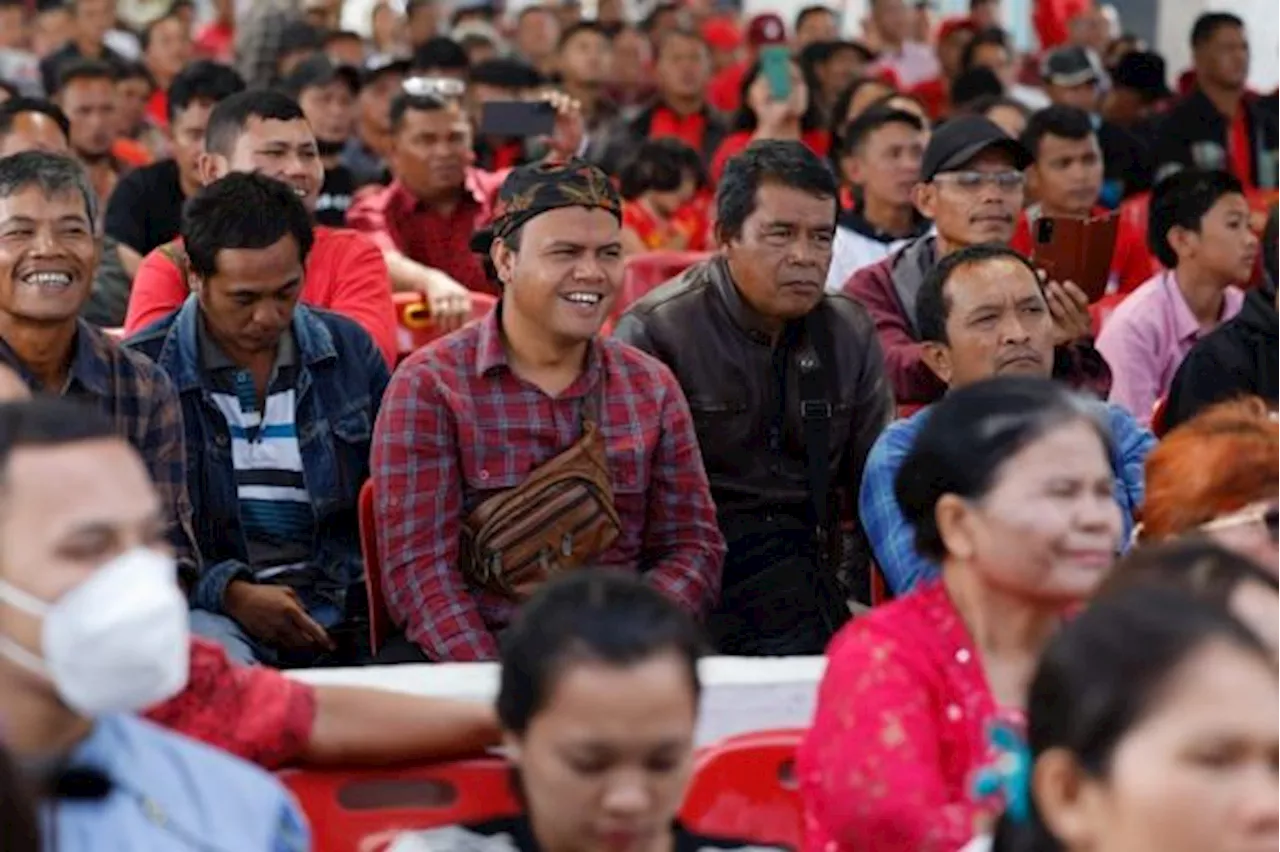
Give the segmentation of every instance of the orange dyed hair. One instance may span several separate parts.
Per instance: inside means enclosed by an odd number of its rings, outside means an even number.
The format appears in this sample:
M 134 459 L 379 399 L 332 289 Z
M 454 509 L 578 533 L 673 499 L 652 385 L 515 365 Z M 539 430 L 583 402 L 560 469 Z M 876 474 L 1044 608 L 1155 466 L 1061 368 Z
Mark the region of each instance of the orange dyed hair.
M 1215 405 L 1168 433 L 1147 458 L 1145 470 L 1145 502 L 1142 509 L 1142 540 L 1159 540 L 1183 534 L 1219 516 L 1275 496 L 1280 488 L 1280 431 L 1261 398 L 1247 397 Z

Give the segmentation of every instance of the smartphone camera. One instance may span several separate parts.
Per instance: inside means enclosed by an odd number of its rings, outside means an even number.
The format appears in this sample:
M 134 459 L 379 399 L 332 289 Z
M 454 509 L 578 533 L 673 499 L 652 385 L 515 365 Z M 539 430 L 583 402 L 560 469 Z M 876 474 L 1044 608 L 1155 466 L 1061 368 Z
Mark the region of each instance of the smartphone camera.
M 1054 221 L 1049 218 L 1042 218 L 1037 221 L 1036 234 L 1036 241 L 1040 244 L 1048 244 L 1052 242 L 1054 230 Z

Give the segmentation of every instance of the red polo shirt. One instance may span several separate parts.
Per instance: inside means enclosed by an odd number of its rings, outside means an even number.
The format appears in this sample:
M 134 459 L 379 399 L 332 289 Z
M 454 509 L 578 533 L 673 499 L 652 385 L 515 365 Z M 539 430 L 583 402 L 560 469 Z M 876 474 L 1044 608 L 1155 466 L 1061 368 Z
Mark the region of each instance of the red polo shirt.
M 687 145 L 697 152 L 703 152 L 706 125 L 706 117 L 701 111 L 682 116 L 665 106 L 658 106 L 653 112 L 649 130 L 649 139 L 675 138 Z
M 727 115 L 732 114 L 740 107 L 741 87 L 743 79 L 749 66 L 747 62 L 741 62 L 723 69 L 712 78 L 707 90 L 707 100 L 714 108 Z
M 347 211 L 348 226 L 367 234 L 383 251 L 394 249 L 420 264 L 443 271 L 472 291 L 495 295 L 501 294 L 485 273 L 480 257 L 472 252 L 469 244 L 472 234 L 490 223 L 499 188 L 507 173 L 468 169 L 465 190 L 451 212 L 442 212 L 425 206 L 397 180 L 387 187 L 359 197 Z
M 1107 288 L 1108 292 L 1128 293 L 1153 276 L 1160 267 L 1146 246 L 1146 236 L 1140 224 L 1131 217 L 1122 215 L 1119 221 Z M 1030 258 L 1033 246 L 1027 212 L 1025 209 L 1019 217 L 1009 246 Z M 1109 211 L 1096 205 L 1091 212 L 1092 216 L 1106 215 Z
M 379 250 L 365 237 L 350 230 L 316 226 L 314 243 L 306 262 L 301 301 L 309 305 L 340 313 L 360 324 L 371 336 L 391 366 L 398 360 L 397 323 L 386 265 Z M 151 251 L 143 261 L 134 279 L 126 315 L 125 334 L 130 335 L 161 319 L 179 307 L 188 296 L 187 257 L 178 239 Z
M 1252 147 L 1247 118 L 1245 104 L 1241 101 L 1228 127 L 1228 164 L 1230 172 L 1247 188 L 1255 186 L 1252 171 Z

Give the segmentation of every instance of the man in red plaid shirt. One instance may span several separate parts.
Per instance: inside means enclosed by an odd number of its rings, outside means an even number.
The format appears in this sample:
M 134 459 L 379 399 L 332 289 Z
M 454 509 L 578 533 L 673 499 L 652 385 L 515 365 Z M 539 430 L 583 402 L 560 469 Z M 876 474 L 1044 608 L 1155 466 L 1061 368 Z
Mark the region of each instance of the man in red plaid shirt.
M 700 618 L 718 598 L 724 547 L 688 406 L 673 374 L 661 362 L 623 343 L 597 337 L 621 281 L 620 200 L 604 173 L 580 161 L 519 167 L 504 181 L 492 227 L 478 234 L 472 248 L 489 253 L 503 286 L 503 298 L 492 314 L 415 353 L 398 369 L 384 397 L 373 440 L 372 467 L 379 543 L 388 608 L 406 636 L 379 655 L 383 662 L 414 660 L 467 661 L 496 659 L 498 633 L 509 624 L 518 602 L 471 586 L 459 568 L 459 540 L 464 518 L 485 498 L 517 486 L 534 470 L 579 440 L 581 408 L 588 394 L 596 394 L 621 532 L 610 548 L 592 561 L 598 566 L 636 571 Z

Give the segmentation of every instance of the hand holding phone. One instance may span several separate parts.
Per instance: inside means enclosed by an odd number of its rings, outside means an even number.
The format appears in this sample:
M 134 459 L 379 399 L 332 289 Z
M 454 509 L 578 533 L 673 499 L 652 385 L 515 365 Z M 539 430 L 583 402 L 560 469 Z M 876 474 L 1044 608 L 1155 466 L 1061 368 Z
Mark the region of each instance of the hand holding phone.
M 1089 304 L 1098 300 L 1106 294 L 1118 229 L 1118 218 L 1115 214 L 1089 218 L 1041 216 L 1032 225 L 1033 237 L 1032 259 L 1047 275 L 1049 280 L 1061 282 L 1075 282 L 1087 297 Z

